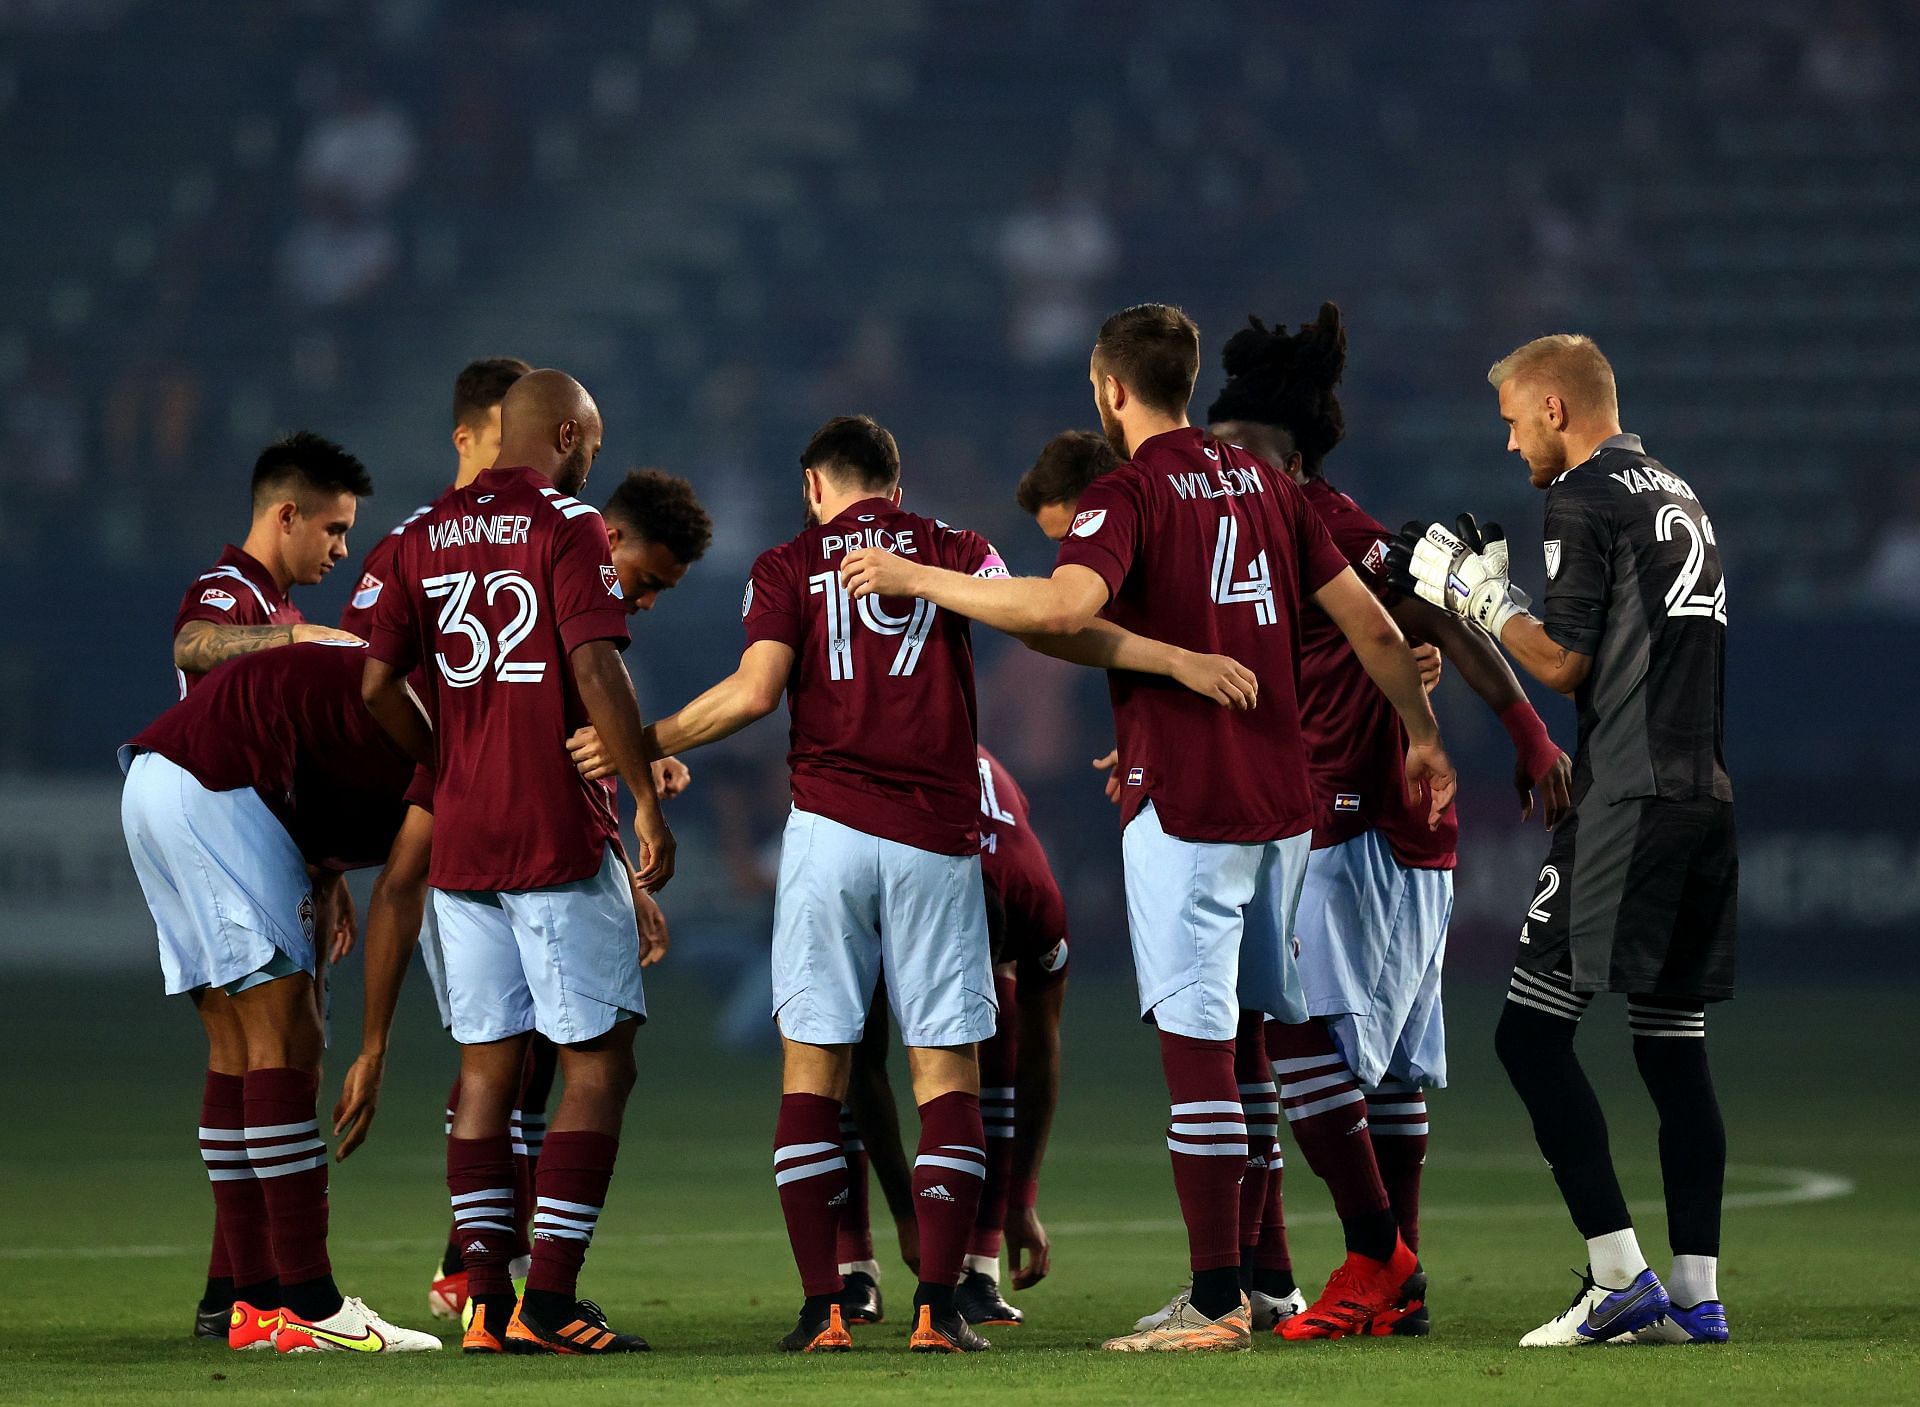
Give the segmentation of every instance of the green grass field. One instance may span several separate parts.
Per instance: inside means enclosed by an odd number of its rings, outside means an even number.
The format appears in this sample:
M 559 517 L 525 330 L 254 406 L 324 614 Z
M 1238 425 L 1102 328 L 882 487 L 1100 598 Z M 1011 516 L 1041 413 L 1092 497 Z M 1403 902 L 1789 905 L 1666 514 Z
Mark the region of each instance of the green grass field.
M 641 1075 L 612 1199 L 588 1265 L 585 1291 L 656 1345 L 652 1356 L 604 1362 L 434 1356 L 381 1361 L 234 1355 L 187 1339 L 211 1210 L 193 1147 L 199 1055 L 190 1011 L 156 996 L 157 981 L 8 980 L 0 1001 L 0 1044 L 13 1093 L 0 1167 L 8 1290 L 0 1299 L 0 1400 L 43 1402 L 251 1400 L 297 1392 L 299 1402 L 681 1401 L 782 1403 L 1219 1401 L 1549 1403 L 1604 1400 L 1913 1402 L 1920 1394 L 1914 1298 L 1920 1279 L 1920 1140 L 1894 1100 L 1856 1092 L 1904 1045 L 1909 1001 L 1895 993 L 1755 994 L 1716 1014 L 1715 1049 L 1734 1158 L 1722 1284 L 1738 1342 L 1728 1349 L 1517 1350 L 1517 1336 L 1564 1305 L 1581 1251 L 1487 1045 L 1499 992 L 1461 987 L 1450 1002 L 1456 1087 L 1435 1099 L 1424 1256 L 1432 1278 L 1433 1339 L 1295 1346 L 1265 1339 L 1249 1355 L 1168 1360 L 1098 1354 L 1098 1340 L 1159 1303 L 1184 1276 L 1184 1251 L 1161 1132 L 1166 1110 L 1151 1043 L 1120 984 L 1082 981 L 1070 996 L 1066 1091 L 1040 1208 L 1055 1237 L 1055 1275 L 1020 1298 L 1030 1325 L 996 1332 L 994 1353 L 958 1361 L 908 1356 L 899 1319 L 861 1332 L 853 1356 L 797 1360 L 771 1352 L 798 1295 L 768 1168 L 776 1085 L 771 1061 L 709 1054 L 710 1000 L 683 978 L 650 982 L 655 1021 L 641 1036 Z M 409 1007 L 373 1143 L 333 1176 L 333 1252 L 340 1282 L 401 1322 L 426 1327 L 423 1288 L 446 1223 L 439 1107 L 452 1060 L 419 1004 Z M 1603 1002 L 1583 1039 L 1648 1251 L 1666 1261 L 1650 1118 L 1628 1057 L 1623 1009 Z M 1324 1190 L 1296 1159 L 1287 1180 L 1296 1265 L 1311 1291 L 1333 1262 L 1339 1244 Z M 336 1001 L 337 1025 L 357 1030 L 357 995 Z M 911 1282 L 893 1265 L 885 1287 L 904 1297 Z

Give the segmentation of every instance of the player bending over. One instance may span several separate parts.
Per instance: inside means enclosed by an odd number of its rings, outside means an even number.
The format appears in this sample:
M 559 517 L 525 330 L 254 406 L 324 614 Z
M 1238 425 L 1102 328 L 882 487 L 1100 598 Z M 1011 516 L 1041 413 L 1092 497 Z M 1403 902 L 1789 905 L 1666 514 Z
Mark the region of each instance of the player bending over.
M 247 657 L 218 670 L 121 750 L 124 830 L 135 870 L 156 924 L 167 993 L 190 993 L 208 1026 L 210 1049 L 230 1040 L 237 1048 L 239 1107 L 222 1121 L 201 1126 L 200 1139 L 235 1280 L 226 1340 L 233 1349 L 332 1350 L 385 1353 L 437 1350 L 437 1338 L 389 1324 L 362 1301 L 340 1293 L 328 1255 L 327 1155 L 316 1117 L 322 1029 L 314 994 L 316 914 L 346 869 L 380 861 L 398 826 L 414 767 L 370 715 L 359 697 L 363 648 L 307 642 Z M 205 1016 L 214 992 L 234 1029 L 230 1033 Z
M 1147 304 L 1115 314 L 1100 328 L 1089 376 L 1108 440 L 1130 461 L 1087 486 L 1051 579 L 976 580 L 872 548 L 849 556 L 841 575 L 856 602 L 877 593 L 916 596 L 1012 633 L 1072 634 L 1099 617 L 1173 644 L 1226 653 L 1251 665 L 1263 696 L 1253 711 L 1213 710 L 1154 679 L 1110 669 L 1119 750 L 1129 921 L 1143 1016 L 1157 1023 L 1172 1110 L 1167 1139 L 1190 1246 L 1192 1289 L 1164 1323 L 1107 1341 L 1114 1351 L 1234 1350 L 1250 1347 L 1250 1309 L 1241 1289 L 1240 1183 L 1249 1159 L 1249 1121 L 1236 1078 L 1236 1040 L 1257 1045 L 1263 1015 L 1306 1020 L 1290 944 L 1314 810 L 1295 693 L 1300 611 L 1309 596 L 1335 619 L 1408 726 L 1407 781 L 1432 781 L 1430 823 L 1450 804 L 1455 783 L 1414 662 L 1397 628 L 1344 560 L 1291 481 L 1186 422 L 1198 366 L 1198 329 L 1178 308 Z M 1412 1252 L 1399 1245 L 1359 1288 L 1371 1298 L 1405 1300 L 1421 1293 Z
M 1395 553 L 1408 588 L 1485 629 L 1534 677 L 1575 699 L 1579 716 L 1571 811 L 1558 825 L 1520 932 L 1518 956 L 1495 1046 L 1532 1120 L 1537 1141 L 1589 1251 L 1589 1267 L 1568 1309 L 1524 1336 L 1523 1347 L 1613 1342 L 1722 1343 L 1729 1334 L 1716 1283 L 1726 1139 L 1706 1054 L 1705 1004 L 1733 995 L 1737 866 L 1731 784 L 1722 758 L 1726 590 L 1714 529 L 1695 490 L 1646 454 L 1639 437 L 1621 432 L 1614 372 L 1591 339 L 1561 333 L 1527 343 L 1491 368 L 1501 416 L 1536 488 L 1545 489 L 1545 613 L 1537 620 L 1508 581 L 1508 547 L 1497 527 L 1460 519 L 1461 534 L 1410 524 Z M 1672 1269 L 1664 1286 L 1643 1257 L 1611 1160 L 1604 1116 L 1573 1049 L 1578 1024 L 1595 992 L 1625 992 L 1636 1064 L 1657 1109 Z

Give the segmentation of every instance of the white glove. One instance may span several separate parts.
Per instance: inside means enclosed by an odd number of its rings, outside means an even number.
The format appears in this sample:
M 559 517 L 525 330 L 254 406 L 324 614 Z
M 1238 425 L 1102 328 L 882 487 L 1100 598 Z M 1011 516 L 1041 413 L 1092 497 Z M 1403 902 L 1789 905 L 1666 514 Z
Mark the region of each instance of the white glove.
M 1509 547 L 1498 525 L 1489 524 L 1483 533 L 1468 515 L 1461 515 L 1460 526 L 1479 548 L 1436 523 L 1416 533 L 1414 524 L 1401 537 L 1402 570 L 1416 595 L 1480 626 L 1497 641 L 1509 619 L 1526 612 L 1530 598 L 1509 582 Z

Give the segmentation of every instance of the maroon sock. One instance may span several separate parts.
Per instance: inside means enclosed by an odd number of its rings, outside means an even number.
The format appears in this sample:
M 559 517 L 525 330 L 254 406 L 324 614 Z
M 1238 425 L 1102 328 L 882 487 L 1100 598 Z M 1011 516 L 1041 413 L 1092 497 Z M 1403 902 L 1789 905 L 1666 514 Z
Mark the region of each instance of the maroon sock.
M 841 1131 L 839 1102 L 826 1096 L 791 1092 L 782 1096 L 775 1134 L 774 1177 L 804 1295 L 811 1297 L 836 1294 L 844 1287 L 836 1256 L 849 1173 Z
M 318 1075 L 290 1068 L 251 1069 L 244 1078 L 244 1105 L 248 1157 L 263 1197 L 276 1276 L 284 1290 L 331 1277 L 327 1245 L 329 1213 L 327 1152 L 317 1124 Z
M 922 1285 L 950 1288 L 960 1280 L 969 1235 L 974 1227 L 986 1171 L 985 1141 L 979 1096 L 954 1090 L 920 1105 L 921 1134 L 912 1175 L 921 1260 L 919 1274 Z
M 216 1210 L 209 1277 L 229 1277 L 236 1287 L 255 1288 L 275 1279 L 276 1272 L 264 1194 L 250 1164 L 246 1147 L 245 1077 L 207 1071 L 205 1078 L 199 1133 L 201 1153 L 207 1169 Z
M 1269 1161 L 1266 1183 L 1266 1202 L 1263 1208 L 1259 1238 L 1248 1253 L 1253 1287 L 1271 1295 L 1290 1294 L 1295 1287 L 1284 1216 L 1282 1192 L 1284 1157 L 1277 1142 Z
M 1246 1124 L 1234 1073 L 1235 1041 L 1207 1041 L 1161 1032 L 1162 1061 L 1171 1102 L 1171 1120 L 1167 1133 L 1176 1190 L 1189 1238 L 1191 1267 L 1197 1272 L 1240 1265 L 1239 1213 L 1239 1184 L 1248 1153 Z
M 1314 1172 L 1327 1183 L 1345 1231 L 1348 1249 L 1382 1261 L 1393 1256 L 1396 1231 L 1368 1132 L 1365 1097 L 1322 1020 L 1294 1025 L 1273 1022 L 1268 1029 L 1274 1071 L 1291 1136 Z
M 453 1126 L 459 1103 L 461 1087 L 461 1079 L 457 1074 L 446 1096 L 444 1133 L 447 1138 L 452 1138 Z M 458 1223 L 456 1219 L 450 1223 L 447 1239 L 448 1250 L 452 1253 L 451 1260 L 457 1263 L 460 1256 L 460 1241 Z M 443 1273 L 448 1267 L 448 1262 L 443 1259 Z
M 981 1111 L 986 1151 L 986 1175 L 968 1249 L 969 1255 L 996 1258 L 1000 1255 L 1009 1200 L 1015 1136 L 1016 1088 L 1018 1049 L 1015 978 L 1003 975 L 995 978 L 1000 1016 L 995 1036 L 980 1044 Z
M 1409 1083 L 1385 1079 L 1368 1096 L 1368 1117 L 1376 1159 L 1402 1239 L 1416 1253 L 1419 1248 L 1419 1213 L 1421 1182 L 1429 1141 L 1428 1111 L 1423 1089 Z
M 1246 1120 L 1248 1151 L 1240 1187 L 1239 1206 L 1239 1235 L 1242 1248 L 1251 1248 L 1258 1243 L 1267 1197 L 1270 1158 L 1276 1142 L 1278 1118 L 1278 1096 L 1266 1050 L 1263 1013 L 1244 1013 L 1236 1038 L 1234 1068 L 1239 1097 Z
M 839 1110 L 840 1141 L 847 1164 L 846 1194 L 837 1224 L 836 1237 L 837 1264 L 842 1266 L 875 1259 L 870 1216 L 869 1161 L 863 1140 L 848 1107 L 842 1104 Z
M 516 1230 L 515 1255 L 525 1255 L 531 1251 L 530 1228 L 535 1209 L 538 1166 L 547 1130 L 546 1102 L 551 1087 L 555 1054 L 552 1047 L 537 1037 L 528 1043 L 519 1095 L 509 1118 L 514 1165 L 514 1222 Z
M 451 1138 L 447 1139 L 447 1183 L 452 1203 L 455 1240 L 460 1250 L 461 1262 L 467 1272 L 469 1297 L 505 1297 L 513 1294 L 509 1268 L 517 1235 L 513 1221 L 513 1167 L 510 1138 L 504 1134 L 474 1139 Z
M 539 1160 L 536 1203 L 532 1226 L 532 1263 L 527 1280 L 527 1290 L 576 1297 L 578 1277 L 606 1198 L 619 1144 L 618 1137 L 591 1131 L 567 1130 L 547 1134 Z

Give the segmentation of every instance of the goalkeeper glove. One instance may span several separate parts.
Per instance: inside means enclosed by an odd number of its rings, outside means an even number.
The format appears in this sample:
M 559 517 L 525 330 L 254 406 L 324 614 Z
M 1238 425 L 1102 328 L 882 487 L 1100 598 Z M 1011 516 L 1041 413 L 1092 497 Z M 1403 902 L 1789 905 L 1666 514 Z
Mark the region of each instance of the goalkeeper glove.
M 1509 582 L 1509 547 L 1500 526 L 1489 523 L 1483 531 L 1470 513 L 1457 518 L 1458 536 L 1436 523 L 1424 527 L 1416 522 L 1407 524 L 1389 551 L 1389 564 L 1396 586 L 1474 623 L 1498 640 L 1507 622 L 1530 606 L 1529 597 Z

